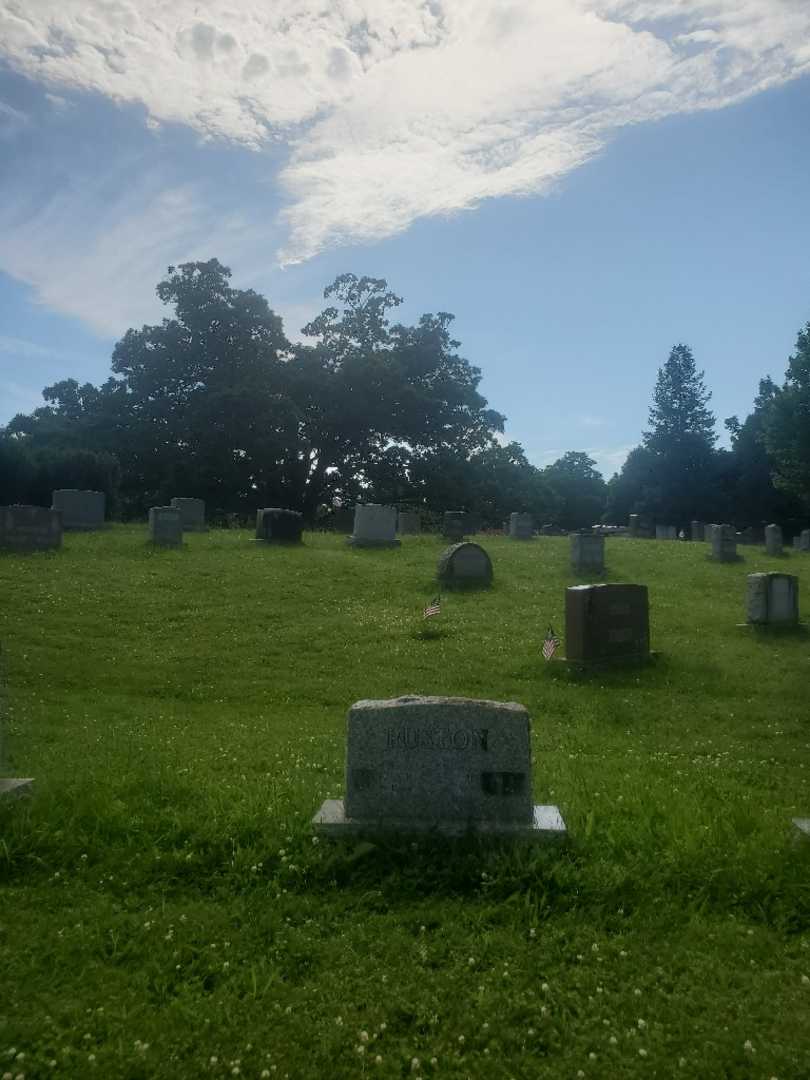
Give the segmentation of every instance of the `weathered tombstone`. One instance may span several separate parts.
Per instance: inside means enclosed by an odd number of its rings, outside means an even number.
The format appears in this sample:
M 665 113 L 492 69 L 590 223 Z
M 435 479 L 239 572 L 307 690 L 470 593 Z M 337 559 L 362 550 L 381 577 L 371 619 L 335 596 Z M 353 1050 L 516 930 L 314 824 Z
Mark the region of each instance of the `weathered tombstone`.
M 303 519 L 302 513 L 283 508 L 264 508 L 257 511 L 255 540 L 271 543 L 298 543 L 302 541 Z
M 806 552 L 810 551 L 810 529 L 806 529 L 801 531 L 800 535 L 794 539 L 794 547 L 801 551 Z
M 195 498 L 173 497 L 171 501 L 171 506 L 179 510 L 181 517 L 183 531 L 207 532 L 205 504 L 204 500 Z
M 345 800 L 326 799 L 312 823 L 324 835 L 388 832 L 457 835 L 466 833 L 544 839 L 565 837 L 566 828 L 557 807 L 533 805 L 529 712 L 520 704 L 460 698 L 411 696 L 388 700 L 360 700 L 348 711 Z
M 798 577 L 786 574 L 770 572 L 747 575 L 746 609 L 747 623 L 758 624 L 797 625 L 799 616 L 799 586 Z
M 566 588 L 566 660 L 585 665 L 635 660 L 642 661 L 649 659 L 649 615 L 647 586 L 635 584 L 591 584 Z
M 692 541 L 704 541 L 704 523 L 693 519 L 690 526 L 690 535 Z
M 39 551 L 59 548 L 62 544 L 62 511 L 43 507 L 22 505 L 0 506 L 0 549 L 18 551 Z
M 437 575 L 441 583 L 448 586 L 459 585 L 490 584 L 493 576 L 492 564 L 488 553 L 477 544 L 469 542 L 461 542 L 447 548 L 439 558 Z
M 442 524 L 442 536 L 450 540 L 461 541 L 465 535 L 469 533 L 468 522 L 468 514 L 464 511 L 445 511 L 443 515 Z
M 354 529 L 347 542 L 353 546 L 364 547 L 398 547 L 402 542 L 395 536 L 397 512 L 394 507 L 377 504 L 358 504 L 355 508 Z
M 421 516 L 418 511 L 399 511 L 397 524 L 398 532 L 402 535 L 416 535 L 421 533 Z
M 636 538 L 639 536 L 640 524 L 640 516 L 637 514 L 630 514 L 628 521 L 628 535 L 632 538 Z
M 677 540 L 678 536 L 677 531 L 677 527 L 673 525 L 660 525 L 656 524 L 655 529 L 655 536 L 656 540 Z
M 733 525 L 719 524 L 712 527 L 711 543 L 712 547 L 711 558 L 716 561 L 737 561 L 737 537 Z
M 509 536 L 512 539 L 525 540 L 531 540 L 534 536 L 534 524 L 532 516 L 527 513 L 514 512 L 510 514 L 509 523 Z
M 765 546 L 767 554 L 773 556 L 779 556 L 783 555 L 783 536 L 781 527 L 776 524 L 771 524 L 765 527 Z
M 603 573 L 605 562 L 604 556 L 605 548 L 605 540 L 604 535 L 583 533 L 569 533 L 570 541 L 571 567 L 574 572 L 579 574 L 590 573 Z
M 72 489 L 58 489 L 52 493 L 52 508 L 62 510 L 62 525 L 65 530 L 94 530 L 104 527 L 106 497 L 103 492 Z
M 183 528 L 180 510 L 172 506 L 163 506 L 161 507 L 152 507 L 149 511 L 148 518 L 149 536 L 152 543 L 159 546 L 168 547 L 181 546 L 183 539 Z

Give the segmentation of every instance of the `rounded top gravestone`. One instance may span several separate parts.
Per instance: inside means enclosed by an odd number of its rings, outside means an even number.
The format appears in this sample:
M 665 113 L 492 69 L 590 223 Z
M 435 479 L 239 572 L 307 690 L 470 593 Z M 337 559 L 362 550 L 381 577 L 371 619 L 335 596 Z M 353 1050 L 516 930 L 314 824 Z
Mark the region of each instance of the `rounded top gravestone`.
M 493 577 L 492 563 L 487 552 L 477 544 L 470 542 L 463 542 L 449 546 L 439 557 L 437 575 L 441 583 L 448 586 L 457 585 L 489 585 Z

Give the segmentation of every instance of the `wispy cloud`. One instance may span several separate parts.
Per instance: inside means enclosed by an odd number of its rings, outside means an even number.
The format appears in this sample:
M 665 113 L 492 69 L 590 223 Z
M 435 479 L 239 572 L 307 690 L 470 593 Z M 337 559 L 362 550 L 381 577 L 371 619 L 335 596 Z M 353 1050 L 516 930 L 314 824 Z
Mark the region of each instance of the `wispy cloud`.
M 182 122 L 207 139 L 227 140 L 259 151 L 284 145 L 289 157 L 279 172 L 277 156 L 268 157 L 268 178 L 278 181 L 287 205 L 258 226 L 265 259 L 274 249 L 279 262 L 295 263 L 337 244 L 373 241 L 395 234 L 421 217 L 469 210 L 485 199 L 544 192 L 599 151 L 619 128 L 683 112 L 718 108 L 810 71 L 810 5 L 804 0 L 514 0 L 505 5 L 486 0 L 281 0 L 175 0 L 169 6 L 161 0 L 63 0 L 56 4 L 0 0 L 0 56 L 17 70 L 44 83 L 63 100 L 72 90 L 95 91 L 115 101 L 142 104 L 149 127 Z M 91 232 L 75 281 L 60 268 L 48 274 L 47 259 L 13 248 L 24 278 L 39 283 L 44 301 L 85 317 L 84 293 L 127 273 L 126 244 L 136 269 L 155 244 L 189 253 L 198 248 L 212 222 L 197 187 L 161 191 L 137 209 L 125 194 L 103 211 L 101 229 Z M 111 294 L 108 327 L 128 322 Z M 59 233 L 58 215 L 73 210 L 65 201 L 54 206 L 48 222 Z M 37 223 L 25 243 L 30 250 L 40 228 Z

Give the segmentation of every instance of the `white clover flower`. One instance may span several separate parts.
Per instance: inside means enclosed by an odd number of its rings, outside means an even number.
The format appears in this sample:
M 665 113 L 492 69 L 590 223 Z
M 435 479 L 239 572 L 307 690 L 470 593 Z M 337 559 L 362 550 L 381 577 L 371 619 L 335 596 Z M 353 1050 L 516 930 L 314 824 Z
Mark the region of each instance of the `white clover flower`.
M 375 1058 L 375 1064 L 379 1066 L 380 1065 L 382 1064 L 383 1060 L 382 1056 L 378 1054 Z
M 529 937 L 534 938 L 536 935 L 536 929 L 534 928 L 530 928 L 529 933 Z
M 638 1052 L 639 1056 L 644 1057 L 648 1056 L 647 1055 L 647 1050 L 643 1048 L 640 1048 Z
M 803 974 L 801 977 L 801 983 L 804 985 L 810 985 L 810 977 L 807 976 L 809 975 Z
M 751 1040 L 746 1040 L 743 1045 L 744 1051 L 748 1053 L 754 1053 L 756 1052 Z
M 646 1021 L 642 1019 L 638 1019 L 637 1021 L 637 1025 L 640 1030 L 644 1030 L 647 1026 L 647 1025 Z
M 410 1067 L 413 1072 L 417 1071 L 420 1067 L 420 1060 L 416 1057 L 411 1059 Z
M 465 1036 L 463 1035 L 459 1035 L 458 1037 L 458 1041 L 461 1045 L 465 1043 Z
M 365 1043 L 369 1041 L 369 1033 L 365 1030 L 361 1030 L 359 1034 L 360 1040 Z
M 617 1037 L 613 1035 L 609 1037 L 609 1043 L 612 1045 L 617 1045 L 618 1041 Z
M 474 966 L 476 961 L 473 957 L 469 957 L 468 960 L 468 965 L 472 967 L 473 966 Z

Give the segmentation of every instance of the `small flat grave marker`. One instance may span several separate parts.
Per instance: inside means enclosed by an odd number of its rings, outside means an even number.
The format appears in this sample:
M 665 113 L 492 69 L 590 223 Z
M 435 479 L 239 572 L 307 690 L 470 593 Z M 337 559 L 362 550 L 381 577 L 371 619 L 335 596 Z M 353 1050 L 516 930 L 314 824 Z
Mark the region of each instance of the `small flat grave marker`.
M 404 833 L 425 832 L 451 836 L 467 833 L 536 839 L 563 838 L 567 831 L 557 807 L 533 805 L 530 742 L 530 722 L 527 710 L 520 704 L 461 698 L 415 697 L 359 701 L 349 711 L 347 723 L 346 798 L 325 800 L 312 822 L 316 829 L 327 836 L 384 832 Z

